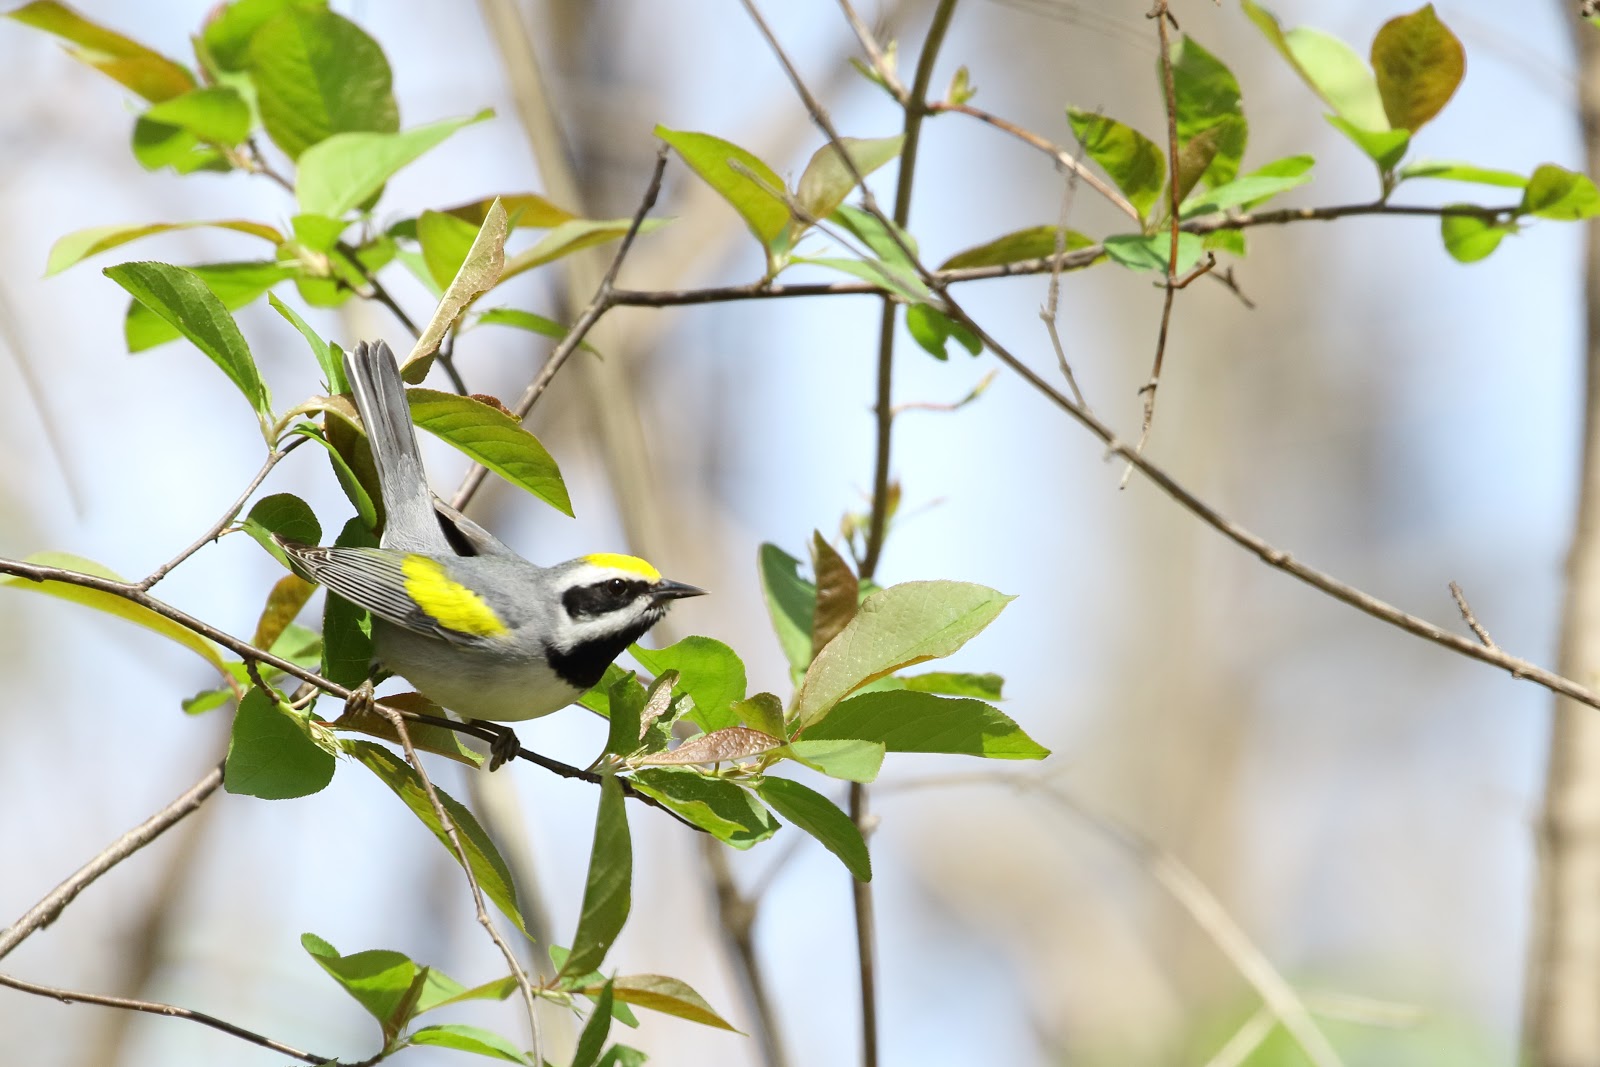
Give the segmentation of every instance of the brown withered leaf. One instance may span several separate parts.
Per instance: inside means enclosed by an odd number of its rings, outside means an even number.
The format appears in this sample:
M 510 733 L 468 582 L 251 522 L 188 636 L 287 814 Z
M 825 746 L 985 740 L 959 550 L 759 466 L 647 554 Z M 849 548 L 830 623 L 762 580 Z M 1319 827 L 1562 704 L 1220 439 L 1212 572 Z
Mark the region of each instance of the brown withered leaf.
M 757 755 L 781 746 L 784 741 L 763 732 L 745 727 L 730 727 L 697 737 L 670 751 L 655 754 L 633 761 L 639 765 L 684 765 L 705 764 L 735 760 Z
M 813 658 L 855 617 L 859 602 L 859 581 L 841 555 L 829 545 L 820 532 L 815 531 L 811 547 L 817 590 L 817 596 L 812 629 L 812 648 Z
M 473 767 L 480 767 L 486 758 L 465 746 L 456 731 L 423 723 L 407 722 L 407 733 L 415 749 L 444 756 Z M 353 710 L 348 704 L 343 713 L 328 725 L 337 730 L 357 732 L 399 744 L 400 738 L 392 723 L 386 716 L 372 709 Z M 444 711 L 419 693 L 407 692 L 382 697 L 380 702 L 397 710 L 444 717 Z
M 258 621 L 252 642 L 257 648 L 270 649 L 301 610 L 314 592 L 315 586 L 296 575 L 291 574 L 282 578 L 273 586 Z

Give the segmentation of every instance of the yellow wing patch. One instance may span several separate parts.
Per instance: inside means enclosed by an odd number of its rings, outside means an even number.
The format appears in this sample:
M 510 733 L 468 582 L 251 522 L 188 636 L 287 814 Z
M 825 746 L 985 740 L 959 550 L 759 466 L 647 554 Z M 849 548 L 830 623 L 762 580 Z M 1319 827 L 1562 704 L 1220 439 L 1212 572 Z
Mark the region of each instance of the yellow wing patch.
M 510 631 L 479 594 L 449 578 L 440 564 L 423 556 L 409 554 L 401 564 L 407 593 L 432 620 L 445 628 L 474 636 L 487 637 L 504 635 Z
M 612 568 L 635 574 L 652 582 L 658 581 L 662 578 L 660 572 L 652 565 L 640 558 L 622 554 L 610 553 L 599 553 L 583 556 L 584 561 L 597 566 Z

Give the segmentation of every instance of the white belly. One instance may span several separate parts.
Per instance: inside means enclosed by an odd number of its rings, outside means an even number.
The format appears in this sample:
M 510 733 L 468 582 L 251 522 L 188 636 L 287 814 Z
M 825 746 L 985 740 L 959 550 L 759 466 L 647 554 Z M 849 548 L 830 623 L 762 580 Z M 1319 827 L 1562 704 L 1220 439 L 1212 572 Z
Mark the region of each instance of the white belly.
M 572 704 L 583 693 L 557 676 L 540 657 L 510 660 L 467 647 L 444 648 L 439 640 L 374 621 L 375 653 L 381 663 L 411 683 L 423 696 L 465 718 L 504 722 L 522 721 L 546 715 Z

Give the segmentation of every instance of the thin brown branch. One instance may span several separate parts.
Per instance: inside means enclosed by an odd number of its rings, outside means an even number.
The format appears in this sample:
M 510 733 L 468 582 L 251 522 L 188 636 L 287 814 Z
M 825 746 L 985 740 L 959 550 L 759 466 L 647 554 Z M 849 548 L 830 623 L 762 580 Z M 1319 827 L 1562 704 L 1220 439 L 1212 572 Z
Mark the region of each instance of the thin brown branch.
M 226 528 L 238 515 L 251 496 L 280 461 L 307 439 L 297 436 L 282 447 L 271 451 L 261 467 L 245 488 L 219 519 L 204 533 L 170 560 L 158 567 L 137 586 L 142 590 L 147 591 L 206 544 L 217 540 Z
M 1077 403 L 1087 408 L 1088 404 L 1077 382 L 1066 355 L 1058 327 L 1060 284 L 1062 272 L 1060 261 L 1066 250 L 1067 225 L 1078 182 L 1083 173 L 1079 161 L 1074 158 L 1072 166 L 1068 167 L 1061 200 L 1053 258 L 1053 266 L 1050 272 L 1046 301 L 1040 313 L 1064 378 Z
M 1061 167 L 1092 188 L 1137 225 L 1143 221 L 1138 209 L 1115 187 L 1102 179 L 1073 154 L 1042 136 L 1002 117 L 969 104 L 946 101 L 928 101 L 926 105 L 928 112 L 961 114 L 978 120 L 1015 138 L 1051 157 Z
M 61 883 L 10 926 L 0 933 L 0 960 L 35 931 L 49 925 L 86 888 L 108 871 L 150 843 L 197 809 L 221 785 L 224 768 L 220 763 L 178 797 L 140 824 L 117 838 Z
M 656 161 L 644 195 L 616 252 L 588 304 L 578 316 L 564 338 L 555 347 L 537 375 L 530 383 L 512 410 L 519 420 L 526 417 L 563 365 L 578 348 L 590 330 L 609 309 L 618 303 L 614 284 L 621 267 L 645 219 L 658 198 L 667 161 L 668 148 L 664 143 L 658 150 Z M 487 474 L 486 468 L 475 463 L 469 470 L 451 501 L 453 507 L 464 510 Z
M 1460 585 L 1452 580 L 1449 584 L 1449 589 L 1463 620 L 1485 647 L 1492 649 L 1497 647 L 1487 630 L 1477 620 L 1468 602 Z
M 753 933 L 761 898 L 761 893 L 743 894 L 735 881 L 724 845 L 715 838 L 702 838 L 702 857 L 711 876 L 717 907 L 718 925 L 730 955 L 738 967 L 740 984 L 755 1022 L 754 1029 L 765 1067 L 787 1067 L 788 1059 L 778 1016 L 770 995 L 755 946 Z
M 904 105 L 908 98 L 908 91 L 898 78 L 890 63 L 887 55 L 878 42 L 875 36 L 849 0 L 838 0 L 841 10 L 867 56 L 872 69 L 883 81 L 898 102 Z
M 69 990 L 26 981 L 7 974 L 0 974 L 0 985 L 67 1003 L 86 1003 L 176 1018 L 200 1024 L 256 1045 L 307 1063 L 333 1067 L 340 1061 L 304 1051 L 204 1013 L 168 1004 Z M 375 1058 L 362 1063 L 367 1064 L 377 1062 Z M 349 1067 L 364 1067 L 357 1063 Z
M 514 951 L 498 930 L 489 913 L 484 895 L 472 869 L 471 862 L 454 821 L 442 802 L 411 740 L 404 716 L 398 710 L 376 705 L 378 711 L 387 718 L 396 731 L 408 761 L 414 770 L 453 851 L 458 859 L 475 905 L 477 920 L 501 954 L 515 979 L 523 998 L 531 1039 L 534 1064 L 544 1064 L 540 1027 L 537 1012 L 538 995 Z

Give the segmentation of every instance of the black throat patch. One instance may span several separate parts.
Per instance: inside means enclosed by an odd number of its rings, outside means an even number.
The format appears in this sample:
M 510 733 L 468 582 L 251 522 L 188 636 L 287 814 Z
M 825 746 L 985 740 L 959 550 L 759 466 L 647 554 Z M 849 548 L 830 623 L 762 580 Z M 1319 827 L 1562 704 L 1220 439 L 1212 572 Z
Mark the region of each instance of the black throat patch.
M 547 644 L 545 650 L 547 660 L 557 675 L 569 684 L 582 690 L 588 690 L 600 681 L 606 669 L 627 647 L 638 639 L 660 618 L 661 612 L 652 610 L 646 613 L 633 625 L 626 630 L 589 640 L 564 651 Z

